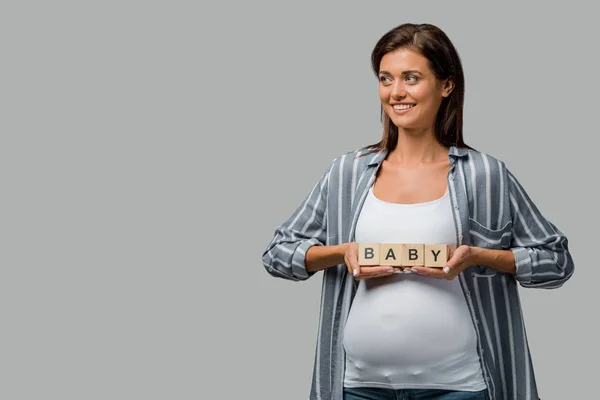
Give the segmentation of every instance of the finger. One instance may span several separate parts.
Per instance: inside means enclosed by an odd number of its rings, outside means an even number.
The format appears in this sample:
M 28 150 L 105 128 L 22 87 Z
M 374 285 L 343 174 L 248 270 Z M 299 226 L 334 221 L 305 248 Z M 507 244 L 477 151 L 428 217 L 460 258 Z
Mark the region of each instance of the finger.
M 423 265 L 414 265 L 406 267 L 404 267 L 404 270 L 411 270 L 425 267 L 425 265 L 421 264 Z
M 406 274 L 414 273 L 418 273 L 418 268 L 420 267 L 424 267 L 421 265 L 415 265 L 417 266 L 413 266 L 403 267 L 403 271 L 402 272 Z
M 450 274 L 456 268 L 457 264 L 459 264 L 461 260 L 459 260 L 455 258 L 450 258 L 444 265 L 442 269 L 442 271 L 446 274 Z
M 370 274 L 366 274 L 360 275 L 356 277 L 356 280 L 363 280 L 372 279 L 381 278 L 389 276 L 394 275 L 394 272 L 390 272 L 388 271 L 386 272 Z
M 362 278 L 360 279 L 371 278 L 386 275 L 392 275 L 393 271 L 392 267 L 388 266 L 362 266 L 359 274 L 355 278 L 357 279 Z
M 461 270 L 461 266 L 463 261 L 461 257 L 457 257 L 451 259 L 446 262 L 441 270 L 446 274 L 449 275 L 456 274 L 460 272 Z
M 351 272 L 355 277 L 359 275 L 361 272 L 361 267 L 358 262 L 358 255 L 352 254 L 349 258 L 349 266 L 351 270 Z
M 412 270 L 418 274 L 421 275 L 439 278 L 443 278 L 446 279 L 448 278 L 448 274 L 446 274 L 443 270 L 439 268 L 423 267 L 413 267 Z
M 372 269 L 366 274 L 363 273 L 362 278 L 365 279 L 383 277 L 398 274 L 410 274 L 411 272 L 409 269 L 400 267 L 391 267 L 387 270 L 382 272 L 376 272 L 376 270 Z M 365 266 L 364 268 L 363 266 L 363 272 L 364 270 Z
M 351 260 L 351 257 L 346 257 L 345 262 L 347 269 L 348 273 L 356 277 L 356 276 L 360 274 L 360 265 L 359 265 Z
M 360 266 L 358 260 L 358 244 L 352 241 L 349 245 L 345 255 L 344 260 L 348 270 L 348 273 L 354 275 L 352 276 L 357 276 L 360 272 Z
M 393 268 L 390 266 L 364 266 L 362 267 L 361 268 L 361 274 L 364 275 L 374 275 L 380 273 L 386 273 L 389 271 L 393 271 Z

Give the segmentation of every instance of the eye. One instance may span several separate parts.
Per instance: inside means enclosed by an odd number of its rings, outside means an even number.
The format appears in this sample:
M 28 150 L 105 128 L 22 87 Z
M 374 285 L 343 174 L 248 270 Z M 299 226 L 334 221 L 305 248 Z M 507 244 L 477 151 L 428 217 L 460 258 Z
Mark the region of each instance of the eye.
M 413 75 L 407 75 L 405 79 L 407 81 L 411 83 L 415 83 L 420 79 L 417 76 Z
M 383 75 L 379 77 L 380 82 L 384 84 L 389 83 L 391 80 L 392 79 L 388 76 Z

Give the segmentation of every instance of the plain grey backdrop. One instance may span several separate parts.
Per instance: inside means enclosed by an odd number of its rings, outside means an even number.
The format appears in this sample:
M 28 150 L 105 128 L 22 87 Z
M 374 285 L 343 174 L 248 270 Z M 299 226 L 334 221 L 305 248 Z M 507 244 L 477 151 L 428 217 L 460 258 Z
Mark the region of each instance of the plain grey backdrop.
M 439 25 L 453 41 L 462 59 L 466 77 L 465 138 L 468 144 L 507 162 L 543 213 L 568 236 L 575 263 L 575 276 L 559 290 L 520 290 L 540 395 L 545 400 L 590 398 L 597 389 L 598 327 L 598 163 L 598 28 L 594 3 L 572 1 L 553 4 L 524 2 L 376 2 L 354 7 L 341 2 L 215 2 L 122 0 L 118 1 L 3 1 L 0 10 L 0 168 L 2 173 L 0 204 L 0 398 L 8 400 L 35 399 L 307 399 L 309 391 L 316 337 L 321 274 L 299 284 L 269 277 L 260 260 L 276 226 L 293 212 L 332 160 L 342 153 L 380 140 L 378 83 L 370 69 L 370 52 L 381 35 L 402 22 L 427 22 Z

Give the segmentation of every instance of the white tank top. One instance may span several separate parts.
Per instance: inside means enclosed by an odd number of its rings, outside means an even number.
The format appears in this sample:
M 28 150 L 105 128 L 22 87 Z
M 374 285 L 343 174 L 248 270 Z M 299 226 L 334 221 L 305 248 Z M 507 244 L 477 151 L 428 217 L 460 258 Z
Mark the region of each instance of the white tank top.
M 477 348 L 477 337 L 458 278 L 447 280 L 413 274 L 395 274 L 388 277 L 361 280 L 345 326 L 343 344 L 346 354 L 346 365 L 344 383 L 345 387 L 375 387 L 399 389 L 410 388 L 428 388 L 475 391 L 485 389 Z M 442 198 L 429 202 L 417 204 L 398 204 L 385 202 L 375 197 L 371 187 L 357 222 L 355 237 L 356 242 L 395 243 L 456 244 L 456 235 L 448 191 Z

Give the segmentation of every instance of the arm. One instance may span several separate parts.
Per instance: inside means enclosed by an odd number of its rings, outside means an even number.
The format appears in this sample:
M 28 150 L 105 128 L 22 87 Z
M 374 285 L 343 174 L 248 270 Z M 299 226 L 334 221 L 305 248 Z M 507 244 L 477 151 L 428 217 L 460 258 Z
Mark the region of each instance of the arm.
M 327 220 L 326 216 L 328 188 L 330 169 L 320 179 L 309 194 L 291 216 L 275 229 L 274 237 L 268 245 L 262 256 L 264 266 L 268 273 L 279 278 L 296 281 L 305 280 L 311 277 L 317 271 L 325 267 L 331 259 L 338 260 L 330 246 L 325 246 L 327 235 Z M 323 247 L 323 249 L 311 250 L 307 257 L 308 250 L 313 246 Z M 309 266 L 305 265 L 308 260 Z
M 512 250 L 504 250 L 490 249 L 478 247 L 471 247 L 471 256 L 470 265 L 484 265 L 491 268 L 514 275 L 516 273 L 515 260 L 514 254 Z
M 452 252 L 449 259 L 443 269 L 438 268 L 418 266 L 419 267 L 406 268 L 413 272 L 434 277 L 446 279 L 453 279 L 464 270 L 470 266 L 481 265 L 514 275 L 516 272 L 514 252 L 511 250 L 491 249 L 466 245 L 461 245 Z
M 314 246 L 308 249 L 305 260 L 306 270 L 309 272 L 314 272 L 328 268 L 332 266 L 345 263 L 344 257 L 349 244 L 344 242 L 343 244 L 332 246 Z
M 573 274 L 574 266 L 565 235 L 561 232 L 543 216 L 514 176 L 509 171 L 505 169 L 511 217 L 513 222 L 510 249 L 493 249 L 464 245 L 457 248 L 452 254 L 446 265 L 447 269 L 416 267 L 410 268 L 414 272 L 445 279 L 453 279 L 463 270 L 474 265 L 483 265 L 504 272 L 513 274 L 523 287 L 556 288 L 562 286 Z
M 568 248 L 568 241 L 565 235 L 543 216 L 515 177 L 507 170 L 511 211 L 513 226 L 511 248 L 515 261 L 515 272 L 516 278 L 523 287 L 557 288 L 563 285 L 571 276 L 574 270 L 574 264 Z

